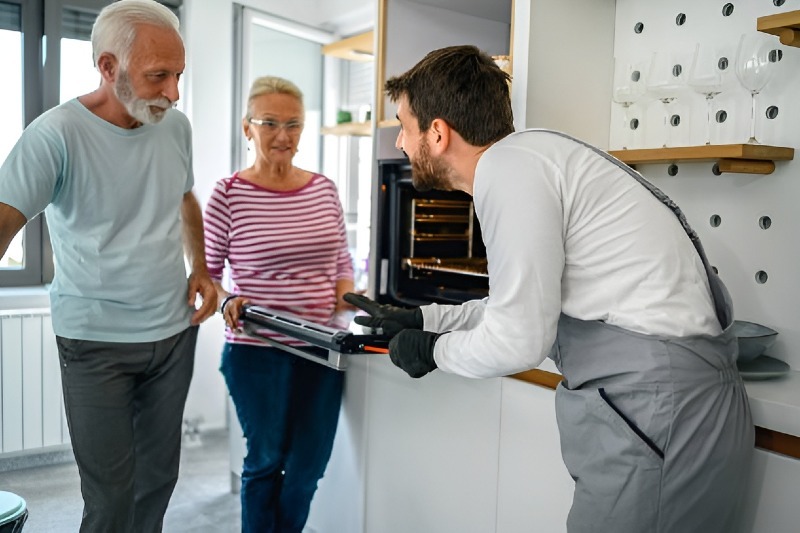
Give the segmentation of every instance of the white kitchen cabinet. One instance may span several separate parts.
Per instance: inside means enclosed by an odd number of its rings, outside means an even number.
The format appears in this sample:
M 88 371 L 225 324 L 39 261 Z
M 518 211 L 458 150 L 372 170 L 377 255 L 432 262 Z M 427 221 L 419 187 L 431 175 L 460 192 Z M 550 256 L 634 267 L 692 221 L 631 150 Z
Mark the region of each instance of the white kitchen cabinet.
M 550 533 L 566 533 L 566 520 L 572 501 L 574 483 L 561 459 L 560 444 L 555 413 L 555 391 L 514 379 L 503 379 L 502 384 L 502 396 L 498 483 L 497 490 L 497 533 L 526 533 L 532 531 L 546 531 Z
M 367 397 L 369 364 L 367 356 L 351 356 L 348 360 L 341 411 L 331 458 L 311 505 L 310 515 L 303 533 L 357 533 L 366 531 L 364 525 L 366 491 L 365 482 L 367 439 L 367 411 L 370 404 Z
M 757 448 L 751 470 L 751 476 L 745 501 L 742 532 L 751 533 L 797 533 L 800 529 L 800 508 L 797 503 L 800 492 L 800 460 Z
M 616 0 L 574 0 L 567 2 L 556 2 L 549 0 L 514 0 L 514 9 L 512 105 L 517 129 L 532 128 L 554 129 L 571 135 L 604 149 L 608 147 L 611 91 L 612 86 Z
M 501 380 L 473 380 L 437 372 L 416 380 L 411 379 L 386 358 L 373 357 L 370 362 L 367 398 L 368 402 L 366 484 L 367 491 L 365 531 L 372 533 L 399 533 L 449 531 L 483 533 L 495 531 L 496 492 L 500 427 Z

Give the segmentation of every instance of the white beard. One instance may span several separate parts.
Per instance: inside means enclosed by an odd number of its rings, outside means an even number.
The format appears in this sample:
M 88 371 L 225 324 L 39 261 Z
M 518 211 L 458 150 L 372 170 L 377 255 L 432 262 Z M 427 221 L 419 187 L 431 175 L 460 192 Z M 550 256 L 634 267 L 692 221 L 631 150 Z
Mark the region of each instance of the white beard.
M 141 99 L 136 97 L 126 71 L 121 70 L 118 75 L 114 90 L 116 96 L 125 107 L 129 115 L 143 124 L 155 124 L 161 121 L 165 115 L 168 109 L 174 107 L 175 104 L 165 97 L 149 100 Z M 160 109 L 160 111 L 153 111 L 151 105 Z

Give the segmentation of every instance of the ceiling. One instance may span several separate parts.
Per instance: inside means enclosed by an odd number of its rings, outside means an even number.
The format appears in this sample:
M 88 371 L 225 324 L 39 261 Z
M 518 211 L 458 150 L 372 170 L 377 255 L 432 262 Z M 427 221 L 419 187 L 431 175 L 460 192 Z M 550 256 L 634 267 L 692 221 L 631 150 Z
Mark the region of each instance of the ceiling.
M 511 0 L 407 0 L 417 3 L 432 6 L 481 18 L 505 23 L 509 23 L 511 19 Z M 320 9 L 325 9 L 328 13 L 339 14 L 360 10 L 375 3 L 371 0 L 320 0 Z
M 510 23 L 511 17 L 511 0 L 416 0 L 417 3 L 428 5 L 477 17 L 506 23 Z

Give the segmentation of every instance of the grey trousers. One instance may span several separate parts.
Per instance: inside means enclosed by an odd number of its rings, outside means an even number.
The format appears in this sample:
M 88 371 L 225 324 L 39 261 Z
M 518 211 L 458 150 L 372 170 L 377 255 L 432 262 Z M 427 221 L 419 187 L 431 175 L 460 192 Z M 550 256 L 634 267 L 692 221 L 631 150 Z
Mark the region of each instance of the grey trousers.
M 79 470 L 84 507 L 80 532 L 148 533 L 161 531 L 164 514 L 178 477 L 183 411 L 194 366 L 194 352 L 198 329 L 195 325 L 165 340 L 143 343 L 118 343 L 79 340 L 57 337 L 66 414 L 74 453 Z

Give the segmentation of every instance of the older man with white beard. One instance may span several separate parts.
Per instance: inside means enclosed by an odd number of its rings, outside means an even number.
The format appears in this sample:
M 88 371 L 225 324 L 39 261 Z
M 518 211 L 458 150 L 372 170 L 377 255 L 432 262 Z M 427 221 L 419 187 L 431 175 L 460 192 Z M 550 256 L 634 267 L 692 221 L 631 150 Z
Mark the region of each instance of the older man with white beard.
M 54 333 L 57 337 L 67 420 L 80 475 L 84 509 L 80 531 L 159 532 L 178 475 L 181 423 L 193 365 L 197 326 L 216 310 L 216 293 L 207 271 L 203 248 L 202 214 L 193 193 L 191 129 L 185 116 L 172 108 L 179 97 L 178 81 L 184 68 L 184 49 L 175 15 L 153 0 L 121 0 L 101 11 L 92 31 L 94 61 L 101 76 L 99 89 L 49 110 L 29 125 L 0 169 L 0 256 L 25 223 L 44 210 L 47 216 L 57 269 L 50 290 Z M 187 280 L 183 249 L 192 268 Z M 203 299 L 199 309 L 194 306 L 198 295 Z

